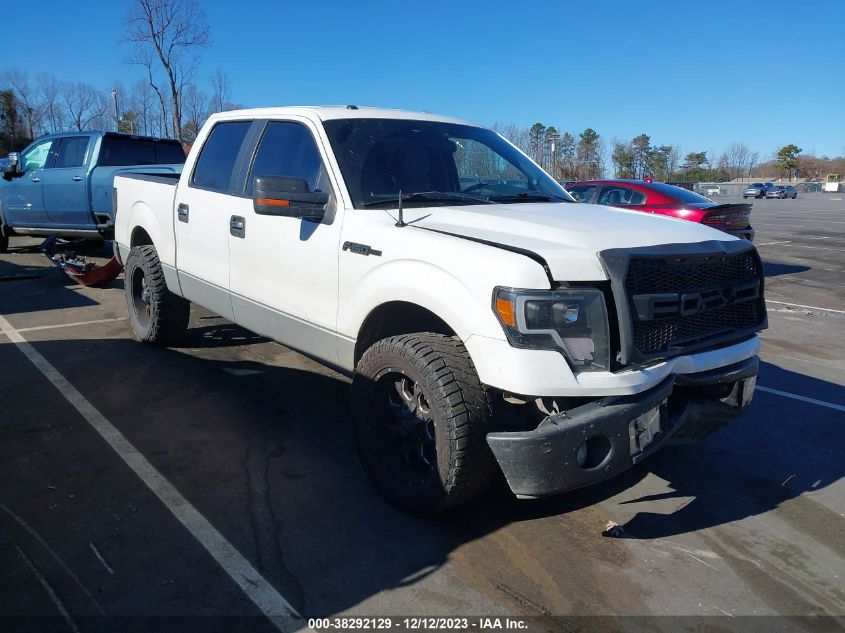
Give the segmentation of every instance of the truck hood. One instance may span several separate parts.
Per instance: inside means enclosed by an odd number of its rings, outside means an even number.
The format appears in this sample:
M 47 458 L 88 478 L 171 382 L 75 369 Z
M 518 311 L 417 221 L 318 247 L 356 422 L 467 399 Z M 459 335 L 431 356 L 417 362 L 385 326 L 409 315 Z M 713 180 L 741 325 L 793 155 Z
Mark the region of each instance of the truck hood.
M 721 231 L 693 222 L 640 212 L 582 203 L 523 203 L 509 204 L 434 207 L 405 209 L 404 220 L 412 226 L 531 251 L 545 260 L 554 279 L 558 281 L 596 281 L 608 278 L 598 256 L 599 252 L 607 249 L 711 241 L 733 241 L 738 239 Z

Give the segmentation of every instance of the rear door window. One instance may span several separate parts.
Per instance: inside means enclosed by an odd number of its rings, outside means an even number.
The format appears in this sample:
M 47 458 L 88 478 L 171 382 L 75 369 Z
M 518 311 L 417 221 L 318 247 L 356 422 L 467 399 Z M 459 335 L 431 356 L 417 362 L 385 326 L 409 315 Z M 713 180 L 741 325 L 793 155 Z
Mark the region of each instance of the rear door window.
M 62 139 L 56 152 L 56 156 L 54 168 L 76 168 L 84 166 L 86 154 L 90 139 L 90 137 L 84 136 L 78 137 L 67 137 Z
M 646 200 L 646 194 L 632 188 L 615 185 L 604 188 L 599 199 L 598 204 L 611 206 L 630 205 L 643 205 Z
M 235 163 L 245 138 L 252 124 L 251 120 L 216 123 L 214 127 L 204 143 L 193 174 L 191 182 L 192 186 L 220 192 L 229 192 Z
M 594 199 L 597 193 L 601 189 L 600 185 L 593 184 L 589 185 L 585 184 L 586 185 L 574 185 L 567 188 L 567 190 L 577 202 L 586 203 L 591 203 Z

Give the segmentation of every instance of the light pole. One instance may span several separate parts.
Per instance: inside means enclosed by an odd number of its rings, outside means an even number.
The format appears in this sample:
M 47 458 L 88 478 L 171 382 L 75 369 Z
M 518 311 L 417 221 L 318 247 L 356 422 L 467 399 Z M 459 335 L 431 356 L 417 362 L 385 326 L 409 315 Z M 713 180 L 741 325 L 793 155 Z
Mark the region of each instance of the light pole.
M 115 113 L 116 131 L 119 132 L 119 120 L 120 120 L 118 104 L 118 94 L 117 90 L 113 88 L 111 91 L 111 96 L 113 97 L 114 103 Z
M 551 144 L 550 148 L 551 152 L 551 165 L 550 169 L 552 177 L 557 181 L 556 166 L 556 145 L 560 137 L 557 133 L 551 134 Z

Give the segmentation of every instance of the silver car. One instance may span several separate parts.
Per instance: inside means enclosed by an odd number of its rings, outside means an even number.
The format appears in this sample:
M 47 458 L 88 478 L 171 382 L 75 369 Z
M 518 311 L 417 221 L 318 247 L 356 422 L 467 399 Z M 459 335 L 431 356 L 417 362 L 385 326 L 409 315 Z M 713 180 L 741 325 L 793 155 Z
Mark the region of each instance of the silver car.
M 777 186 L 767 191 L 765 195 L 766 198 L 790 198 L 794 199 L 797 198 L 797 192 L 796 188 L 790 185 L 785 186 Z
M 774 183 L 769 182 L 765 183 L 755 183 L 748 186 L 743 193 L 743 198 L 753 197 L 756 198 L 763 198 L 767 196 L 767 193 L 775 187 Z

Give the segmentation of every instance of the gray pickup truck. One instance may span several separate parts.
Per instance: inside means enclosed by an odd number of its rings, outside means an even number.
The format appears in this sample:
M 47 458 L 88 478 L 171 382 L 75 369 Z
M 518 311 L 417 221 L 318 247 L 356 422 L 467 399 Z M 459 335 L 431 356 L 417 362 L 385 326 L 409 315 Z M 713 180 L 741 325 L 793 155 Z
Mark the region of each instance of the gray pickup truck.
M 111 238 L 113 234 L 112 197 L 114 175 L 118 173 L 137 172 L 152 174 L 180 173 L 185 159 L 184 151 L 179 141 L 107 132 L 70 132 L 44 136 L 34 141 L 20 153 L 12 153 L 0 165 L 0 252 L 6 252 L 9 237 L 15 235 L 58 235 L 66 237 Z

